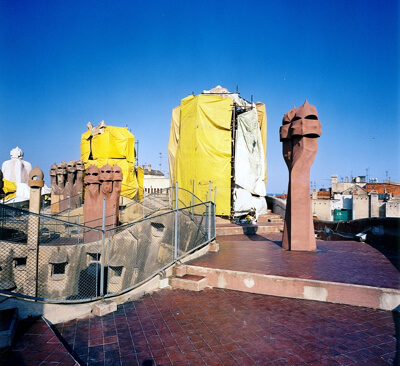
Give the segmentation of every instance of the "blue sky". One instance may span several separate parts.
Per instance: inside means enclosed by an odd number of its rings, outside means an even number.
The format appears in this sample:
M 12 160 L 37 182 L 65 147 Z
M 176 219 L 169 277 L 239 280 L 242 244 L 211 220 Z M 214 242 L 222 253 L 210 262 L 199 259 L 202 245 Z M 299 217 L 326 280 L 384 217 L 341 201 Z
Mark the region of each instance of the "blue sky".
M 188 94 L 198 94 L 219 84 L 234 92 L 237 86 L 242 97 L 265 103 L 268 116 L 267 162 L 268 166 L 268 192 L 282 192 L 287 190 L 288 172 L 281 153 L 279 130 L 283 114 L 306 99 L 317 108 L 322 125 L 323 134 L 319 140 L 319 150 L 311 171 L 311 179 L 317 187 L 329 187 L 331 173 L 342 177 L 368 174 L 381 181 L 387 177 L 400 182 L 399 59 L 399 8 L 397 0 L 265 1 L 84 1 L 80 2 L 0 0 L 0 163 L 8 159 L 10 150 L 17 145 L 24 150 L 25 159 L 43 170 L 48 184 L 48 171 L 52 163 L 80 158 L 80 137 L 89 121 L 96 125 L 102 120 L 113 126 L 128 126 L 139 141 L 139 164 L 150 163 L 158 168 L 162 156 L 162 170 L 167 171 L 167 148 L 172 109 Z

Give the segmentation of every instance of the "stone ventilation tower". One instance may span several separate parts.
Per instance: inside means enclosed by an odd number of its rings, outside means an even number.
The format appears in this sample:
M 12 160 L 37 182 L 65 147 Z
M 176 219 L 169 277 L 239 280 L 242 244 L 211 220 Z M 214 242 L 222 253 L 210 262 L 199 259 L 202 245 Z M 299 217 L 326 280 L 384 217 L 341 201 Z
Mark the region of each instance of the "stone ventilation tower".
M 123 175 L 121 169 L 118 165 L 111 166 L 107 164 L 99 168 L 94 165 L 88 167 L 84 181 L 86 188 L 84 208 L 84 217 L 85 225 L 93 228 L 102 229 L 103 203 L 104 197 L 106 201 L 105 213 L 106 219 L 105 225 L 106 229 L 118 226 L 119 208 L 119 204 Z M 88 230 L 85 234 L 84 238 L 85 242 L 94 241 L 99 239 L 99 232 L 92 230 Z
M 53 164 L 50 169 L 50 176 L 52 189 L 51 202 L 51 212 L 56 213 L 63 212 L 69 208 L 74 209 L 80 206 L 83 200 L 83 186 L 84 164 L 80 159 L 76 162 L 73 160 L 67 163 L 63 162 L 57 165 Z
M 282 242 L 282 248 L 288 250 L 311 251 L 316 250 L 316 242 L 315 238 L 310 195 L 310 169 L 318 150 L 318 139 L 321 135 L 321 124 L 318 118 L 317 112 L 315 107 L 309 104 L 306 99 L 304 104 L 297 109 L 294 107 L 284 115 L 280 129 L 280 139 L 283 149 L 282 153 L 289 172 L 289 178 L 288 193 L 283 237 Z

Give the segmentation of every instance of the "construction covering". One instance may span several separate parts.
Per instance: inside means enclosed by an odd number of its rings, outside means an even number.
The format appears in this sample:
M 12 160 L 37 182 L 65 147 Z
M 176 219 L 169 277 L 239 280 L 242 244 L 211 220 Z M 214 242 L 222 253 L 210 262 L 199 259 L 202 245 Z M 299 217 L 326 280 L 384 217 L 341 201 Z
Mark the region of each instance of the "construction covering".
M 144 197 L 144 170 L 143 168 L 138 166 L 137 169 L 137 176 L 138 186 L 139 188 L 137 198 L 138 200 L 142 201 Z
M 122 169 L 123 177 L 121 192 L 121 196 L 127 197 L 132 199 L 136 197 L 139 191 L 139 186 L 143 187 L 143 179 L 143 175 L 139 175 L 142 179 L 139 183 L 135 167 L 134 135 L 126 128 L 107 126 L 103 122 L 95 129 L 88 123 L 89 128 L 87 132 L 83 133 L 81 139 L 81 160 L 84 162 L 86 170 L 90 165 L 94 165 L 100 168 L 104 165 L 108 164 L 112 166 L 117 165 Z
M 169 175 L 171 182 L 172 187 L 174 182 L 173 176 L 174 178 L 174 171 L 176 152 L 178 147 L 180 130 L 180 106 L 177 107 L 172 110 L 172 113 L 169 142 L 168 147 L 169 169 Z
M 17 184 L 6 179 L 3 179 L 3 187 L 2 189 L 5 195 L 4 198 L 4 200 L 8 200 L 12 198 L 16 197 L 17 193 Z
M 188 190 L 204 201 L 214 199 L 216 188 L 216 215 L 229 216 L 234 212 L 241 215 L 252 210 L 256 211 L 257 216 L 266 210 L 265 196 L 266 192 L 266 165 L 265 158 L 266 136 L 266 119 L 265 106 L 261 103 L 255 104 L 246 102 L 236 93 L 206 93 L 195 96 L 191 95 L 181 100 L 180 106 L 175 108 L 172 113 L 169 145 L 168 146 L 171 186 L 177 181 L 180 188 Z M 213 197 L 208 197 L 209 187 L 209 181 L 213 191 Z M 183 202 L 182 205 L 190 205 L 190 202 Z M 241 113 L 236 114 L 238 107 Z M 236 152 L 232 159 L 232 151 Z M 232 136 L 232 127 L 234 131 Z
M 266 191 L 265 178 L 265 157 L 258 118 L 256 109 L 251 109 L 237 116 L 237 128 L 235 142 L 235 158 L 234 162 L 235 168 L 235 186 L 233 198 L 233 205 L 234 216 L 240 216 L 247 213 L 251 210 L 255 211 L 256 217 L 267 210 L 265 198 Z
M 170 163 L 173 168 L 173 175 L 170 175 L 173 185 L 177 180 L 180 188 L 192 191 L 194 185 L 194 194 L 202 200 L 206 202 L 210 180 L 212 187 L 217 187 L 217 215 L 230 215 L 230 167 L 231 147 L 230 128 L 232 111 L 231 100 L 217 95 L 199 95 L 197 96 L 189 96 L 183 99 L 179 109 L 175 109 L 172 117 L 169 150 Z M 178 120 L 177 112 L 180 111 Z M 189 206 L 191 202 L 185 204 Z
M 266 111 L 265 104 L 261 103 L 262 102 L 257 102 L 256 106 L 258 121 L 259 122 L 261 138 L 264 152 L 264 156 L 265 158 L 267 149 L 266 151 L 267 130 L 267 116 Z M 266 186 L 267 178 L 267 162 L 266 157 L 265 159 L 265 174 L 264 176 L 265 184 Z

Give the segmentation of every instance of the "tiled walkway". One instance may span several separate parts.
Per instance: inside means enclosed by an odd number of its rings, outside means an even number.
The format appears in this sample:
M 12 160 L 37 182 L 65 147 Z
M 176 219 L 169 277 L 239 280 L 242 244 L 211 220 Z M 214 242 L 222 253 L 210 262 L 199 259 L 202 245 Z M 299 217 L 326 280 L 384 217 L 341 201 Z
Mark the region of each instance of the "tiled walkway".
M 189 264 L 207 267 L 288 277 L 345 283 L 387 288 L 400 289 L 400 273 L 387 257 L 378 250 L 367 244 L 353 241 L 317 241 L 317 252 L 292 252 L 282 250 L 281 245 L 282 233 L 267 233 L 248 236 L 240 235 L 222 236 L 218 238 L 221 250 L 217 253 L 209 253 L 189 263 Z
M 0 354 L 0 365 L 19 366 L 21 365 L 32 366 L 40 365 L 45 366 L 71 366 L 78 365 L 55 334 L 42 318 L 21 321 L 14 339 L 14 344 L 12 350 L 3 350 Z
M 400 313 L 352 306 L 277 297 L 219 289 L 208 288 L 200 293 L 169 288 L 154 293 L 136 301 L 119 305 L 117 311 L 101 318 L 92 316 L 55 325 L 55 331 L 60 337 L 60 341 L 41 319 L 32 324 L 25 322 L 25 333 L 17 338 L 12 350 L 7 353 L 0 354 L 0 365 L 41 365 L 72 366 L 75 362 L 68 352 L 82 365 L 166 365 L 400 365 Z M 400 289 L 400 274 L 384 255 L 367 244 L 352 242 L 318 242 L 318 251 L 313 253 L 285 252 L 280 247 L 281 234 L 270 233 L 252 236 L 238 235 L 218 238 L 221 249 L 219 253 L 209 253 L 193 262 L 200 265 L 204 264 L 210 267 L 284 276 L 350 283 Z
M 396 341 L 400 336 L 400 329 L 395 330 L 395 313 L 371 309 L 326 303 L 266 296 L 211 288 L 198 293 L 174 289 L 165 289 L 139 300 L 119 306 L 117 311 L 102 318 L 92 317 L 57 325 L 57 329 L 70 346 L 77 358 L 84 365 L 284 365 L 393 365 L 396 354 Z

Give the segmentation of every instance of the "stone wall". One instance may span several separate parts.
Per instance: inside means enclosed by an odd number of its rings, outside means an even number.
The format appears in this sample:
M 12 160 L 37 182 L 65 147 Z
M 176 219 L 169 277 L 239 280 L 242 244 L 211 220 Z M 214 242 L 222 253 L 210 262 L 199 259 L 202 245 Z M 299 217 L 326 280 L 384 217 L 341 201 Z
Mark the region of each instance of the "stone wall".
M 353 203 L 352 216 L 353 220 L 365 218 L 369 218 L 370 208 L 369 197 L 366 193 L 362 195 L 353 195 Z
M 278 214 L 283 218 L 285 217 L 286 207 L 286 200 L 271 196 L 266 196 L 266 200 L 268 205 L 268 209 L 271 209 L 272 212 Z
M 316 198 L 318 199 L 312 199 L 312 208 L 313 216 L 316 217 L 321 220 L 329 220 L 327 221 L 333 220 L 332 213 L 332 201 L 328 199 L 320 199 Z
M 400 217 L 400 200 L 391 200 L 385 203 L 385 216 L 388 217 Z

